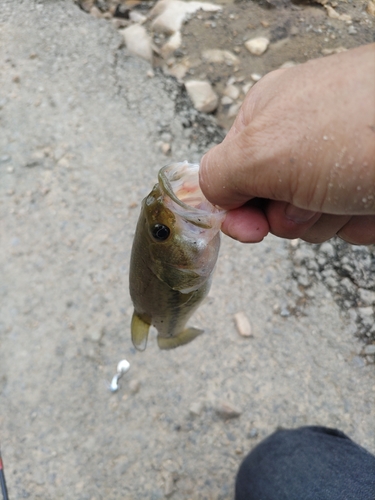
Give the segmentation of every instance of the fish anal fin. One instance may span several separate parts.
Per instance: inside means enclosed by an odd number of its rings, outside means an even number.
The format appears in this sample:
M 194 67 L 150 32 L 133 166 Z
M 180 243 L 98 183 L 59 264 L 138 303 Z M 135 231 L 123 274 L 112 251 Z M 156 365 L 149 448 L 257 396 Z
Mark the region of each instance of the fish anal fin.
M 150 327 L 150 322 L 140 316 L 134 311 L 131 322 L 131 335 L 133 344 L 136 349 L 140 351 L 144 351 L 146 347 L 147 343 L 148 335 Z
M 191 327 L 184 330 L 176 336 L 172 337 L 167 337 L 169 338 L 158 336 L 157 339 L 158 345 L 160 349 L 165 350 L 172 349 L 186 344 L 190 342 L 203 333 L 203 330 Z

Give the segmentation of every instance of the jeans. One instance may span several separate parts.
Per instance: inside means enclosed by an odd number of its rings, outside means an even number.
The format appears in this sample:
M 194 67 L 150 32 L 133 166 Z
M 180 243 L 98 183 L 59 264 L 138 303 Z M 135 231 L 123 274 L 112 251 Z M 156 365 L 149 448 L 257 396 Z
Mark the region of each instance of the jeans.
M 375 457 L 354 442 L 340 431 L 318 426 L 311 426 L 290 430 L 278 430 L 254 448 L 244 460 L 240 467 L 236 480 L 235 500 L 375 500 Z

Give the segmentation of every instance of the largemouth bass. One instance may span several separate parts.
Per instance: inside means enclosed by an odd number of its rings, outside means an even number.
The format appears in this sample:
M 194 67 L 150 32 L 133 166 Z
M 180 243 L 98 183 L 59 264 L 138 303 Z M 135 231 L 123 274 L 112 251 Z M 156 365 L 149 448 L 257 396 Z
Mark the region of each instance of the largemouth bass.
M 132 249 L 130 268 L 130 293 L 134 307 L 134 311 L 131 323 L 131 333 L 134 346 L 139 350 L 145 350 L 150 326 L 154 325 L 158 332 L 157 342 L 161 349 L 171 349 L 189 342 L 204 331 L 191 327 L 186 328 L 187 321 L 209 292 L 212 274 L 218 255 L 220 243 L 220 227 L 225 215 L 224 211 L 208 202 L 199 188 L 198 165 L 183 162 L 169 165 L 159 171 L 158 182 L 147 197 L 143 200 Z

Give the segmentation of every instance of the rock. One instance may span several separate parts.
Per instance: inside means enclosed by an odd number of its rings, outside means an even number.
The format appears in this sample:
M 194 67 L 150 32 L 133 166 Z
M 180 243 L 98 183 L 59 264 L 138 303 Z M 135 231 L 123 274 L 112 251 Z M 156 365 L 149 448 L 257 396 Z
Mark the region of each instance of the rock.
M 364 354 L 367 355 L 375 355 L 375 344 L 369 344 L 371 345 L 367 345 L 364 349 Z
M 142 24 L 147 21 L 147 17 L 135 10 L 131 10 L 129 13 L 129 19 L 134 23 Z
M 171 497 L 174 492 L 175 488 L 174 487 L 175 480 L 174 482 L 174 473 L 169 471 L 168 470 L 165 474 L 164 494 L 166 498 L 167 498 Z
M 228 113 L 228 117 L 230 118 L 234 117 L 238 114 L 240 107 L 241 109 L 242 102 L 238 102 L 240 103 L 235 103 L 229 108 Z
M 192 403 L 189 408 L 189 411 L 192 416 L 198 416 L 202 413 L 203 407 L 203 403 L 199 401 Z
M 141 384 L 139 380 L 135 379 L 129 382 L 129 387 L 131 394 L 135 395 L 136 394 L 138 393 L 141 387 Z
M 252 331 L 250 323 L 245 313 L 241 311 L 242 312 L 235 313 L 234 318 L 238 332 L 241 336 L 246 337 L 252 337 Z
M 332 258 L 335 257 L 335 252 L 334 248 L 332 244 L 328 242 L 325 242 L 320 246 L 319 251 L 327 256 Z
M 334 8 L 329 5 L 324 5 L 324 6 L 326 9 L 329 17 L 333 19 L 336 19 L 348 22 L 351 22 L 352 20 L 351 16 L 346 14 L 339 14 Z
M 179 0 L 159 0 L 150 12 L 149 17 L 151 18 L 155 18 L 152 24 L 153 31 L 158 31 L 170 35 L 181 29 L 183 23 L 189 14 L 192 14 L 199 10 L 209 11 L 214 12 L 222 9 L 217 5 L 209 3 L 205 3 L 196 1 L 186 2 Z
M 325 48 L 321 50 L 321 52 L 323 55 L 327 55 L 336 54 L 342 52 L 347 51 L 347 48 L 340 46 L 341 47 L 333 48 Z
M 251 54 L 259 56 L 263 54 L 267 49 L 269 45 L 269 39 L 264 37 L 257 37 L 259 38 L 254 38 L 247 41 L 244 44 L 246 48 Z
M 206 50 L 202 52 L 202 59 L 207 62 L 212 63 L 226 63 L 239 64 L 239 58 L 231 52 L 226 50 L 214 49 L 209 49 L 211 50 Z
M 280 69 L 285 69 L 294 67 L 298 65 L 299 64 L 293 61 L 287 61 L 283 63 L 280 67 Z
M 370 306 L 375 303 L 375 292 L 361 288 L 358 290 L 360 301 L 364 306 Z
M 223 106 L 227 106 L 233 104 L 233 100 L 228 96 L 223 96 L 221 99 L 221 103 Z
M 163 58 L 167 58 L 168 57 L 176 50 L 181 46 L 182 40 L 181 33 L 180 31 L 176 31 L 162 47 L 161 50 L 161 54 Z
M 189 80 L 191 81 L 186 82 L 185 86 L 190 98 L 193 102 L 195 108 L 199 111 L 207 113 L 213 112 L 217 108 L 219 99 L 217 95 L 212 88 L 211 84 L 207 81 Z
M 239 408 L 236 407 L 229 402 L 227 401 L 221 400 L 216 402 L 214 409 L 217 415 L 223 419 L 227 419 L 236 418 L 240 416 L 242 412 Z
M 190 67 L 190 66 L 187 61 L 173 65 L 172 67 L 168 68 L 168 73 L 175 77 L 177 80 L 182 81 Z
M 234 85 L 227 85 L 224 91 L 224 95 L 230 98 L 234 101 L 235 100 L 239 97 L 240 93 L 239 89 Z
M 242 91 L 245 95 L 246 95 L 250 89 L 254 84 L 253 82 L 249 82 L 244 85 L 243 84 Z
M 253 81 L 255 82 L 259 81 L 262 77 L 263 76 L 257 73 L 252 73 L 250 76 Z
M 151 39 L 147 33 L 145 28 L 141 25 L 135 24 L 119 31 L 123 36 L 127 48 L 129 52 L 150 62 L 152 62 L 152 52 Z
M 371 0 L 368 1 L 366 9 L 367 13 L 373 16 L 375 16 L 375 2 Z

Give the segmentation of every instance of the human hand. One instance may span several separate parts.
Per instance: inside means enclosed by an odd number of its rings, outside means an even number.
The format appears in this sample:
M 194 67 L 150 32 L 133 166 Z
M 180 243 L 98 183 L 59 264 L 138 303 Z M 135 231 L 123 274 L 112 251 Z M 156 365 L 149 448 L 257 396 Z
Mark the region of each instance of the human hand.
M 319 243 L 336 235 L 353 244 L 370 244 L 375 242 L 375 43 L 332 56 L 311 61 L 293 68 L 271 72 L 260 80 L 249 92 L 231 129 L 222 143 L 212 149 L 201 159 L 200 184 L 203 192 L 209 201 L 229 210 L 222 228 L 225 233 L 242 242 L 260 242 L 268 232 L 284 238 L 301 238 L 308 242 Z

